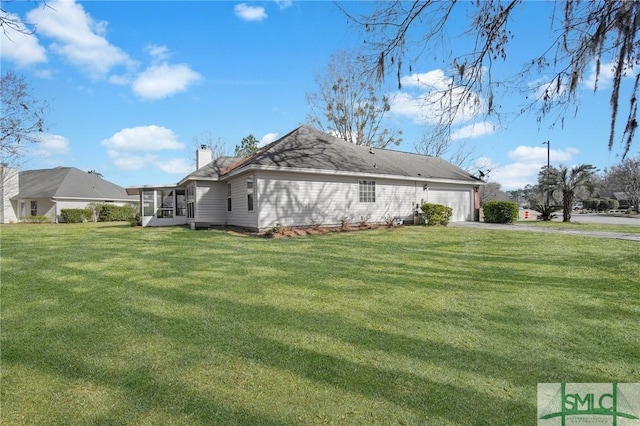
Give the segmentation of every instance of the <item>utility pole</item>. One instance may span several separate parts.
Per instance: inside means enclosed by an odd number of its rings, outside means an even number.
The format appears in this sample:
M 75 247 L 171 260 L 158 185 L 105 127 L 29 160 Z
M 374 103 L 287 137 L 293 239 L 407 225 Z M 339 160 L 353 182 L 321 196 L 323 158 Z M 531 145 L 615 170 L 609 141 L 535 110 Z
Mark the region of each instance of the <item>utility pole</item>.
M 542 144 L 547 144 L 547 162 L 546 175 L 547 197 L 546 206 L 549 207 L 550 205 L 550 185 L 549 181 L 550 163 L 550 140 L 542 142 Z

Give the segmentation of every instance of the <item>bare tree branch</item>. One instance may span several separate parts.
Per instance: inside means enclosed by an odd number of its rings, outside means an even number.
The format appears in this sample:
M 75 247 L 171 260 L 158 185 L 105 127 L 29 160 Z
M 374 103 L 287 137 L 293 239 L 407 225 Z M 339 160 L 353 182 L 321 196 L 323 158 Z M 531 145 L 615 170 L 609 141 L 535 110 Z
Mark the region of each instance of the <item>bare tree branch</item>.
M 397 67 L 394 73 L 400 88 L 402 75 L 416 67 L 423 55 L 431 59 L 447 61 L 451 79 L 449 87 L 430 94 L 426 101 L 441 107 L 448 107 L 448 112 L 442 115 L 437 125 L 444 128 L 437 134 L 445 135 L 469 106 L 477 107 L 477 113 L 489 117 L 505 114 L 499 108 L 499 97 L 517 88 L 525 94 L 526 103 L 517 114 L 535 110 L 539 122 L 547 118 L 551 119 L 551 124 L 562 123 L 569 111 L 578 112 L 580 84 L 595 66 L 595 88 L 597 88 L 603 65 L 612 62 L 612 91 L 610 99 L 611 114 L 608 147 L 612 151 L 616 138 L 617 121 L 623 89 L 621 84 L 629 73 L 639 74 L 634 70 L 640 63 L 640 0 L 616 1 L 586 1 L 574 0 L 558 1 L 551 16 L 549 32 L 558 34 L 540 54 L 532 53 L 531 60 L 523 70 L 509 78 L 499 81 L 493 79 L 497 62 L 507 62 L 510 41 L 514 36 L 509 27 L 510 18 L 519 11 L 522 0 L 478 0 L 471 2 L 422 0 L 410 2 L 377 2 L 371 14 L 358 16 L 348 13 L 346 4 L 340 7 L 355 25 L 362 29 L 368 51 L 366 66 L 380 78 L 392 74 L 389 65 Z M 475 40 L 474 48 L 467 52 L 436 51 L 447 45 L 447 26 L 455 11 L 467 12 L 470 17 L 467 34 Z M 637 125 L 637 107 L 638 81 L 628 92 L 629 109 L 621 140 L 623 158 L 627 155 L 635 137 Z M 551 77 L 531 88 L 532 75 Z M 417 52 L 416 56 L 408 57 L 412 52 Z

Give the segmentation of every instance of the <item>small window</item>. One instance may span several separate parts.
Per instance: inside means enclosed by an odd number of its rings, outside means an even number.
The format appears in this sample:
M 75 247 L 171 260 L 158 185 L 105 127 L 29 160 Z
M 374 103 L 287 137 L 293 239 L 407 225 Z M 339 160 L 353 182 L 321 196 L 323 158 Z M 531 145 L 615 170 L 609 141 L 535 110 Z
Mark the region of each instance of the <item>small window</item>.
M 375 181 L 361 180 L 359 183 L 359 202 L 366 203 L 375 203 Z
M 232 211 L 232 192 L 231 183 L 228 183 L 227 188 L 227 211 Z
M 247 179 L 247 201 L 248 211 L 253 211 L 254 209 L 254 194 L 253 183 L 253 179 L 252 177 Z
M 37 201 L 31 201 L 30 204 L 30 215 L 33 216 L 37 216 L 38 214 Z

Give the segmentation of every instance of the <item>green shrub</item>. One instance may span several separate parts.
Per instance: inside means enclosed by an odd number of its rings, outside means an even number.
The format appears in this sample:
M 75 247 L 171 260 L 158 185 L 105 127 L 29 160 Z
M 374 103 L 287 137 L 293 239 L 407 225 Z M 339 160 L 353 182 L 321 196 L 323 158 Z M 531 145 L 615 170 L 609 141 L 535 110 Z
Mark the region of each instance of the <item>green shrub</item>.
M 440 225 L 445 226 L 449 224 L 452 214 L 452 208 L 440 204 L 428 203 L 424 203 L 420 206 L 424 220 L 424 223 L 428 226 Z
M 587 200 L 583 200 L 583 208 L 587 210 L 598 210 L 599 200 L 595 199 L 585 199 Z
M 97 204 L 94 206 L 96 218 L 98 222 L 103 222 L 126 221 L 128 222 L 137 221 L 136 215 L 138 214 L 138 209 L 132 205 L 119 206 L 112 204 Z
M 606 205 L 602 206 L 604 207 L 603 210 L 614 210 L 619 208 L 619 201 L 614 199 L 606 199 Z
M 79 223 L 87 221 L 91 219 L 92 215 L 92 210 L 87 208 L 85 209 L 61 209 L 61 217 L 64 222 L 69 223 Z
M 139 211 L 138 213 L 137 211 L 136 214 L 132 217 L 129 220 L 130 225 L 133 226 L 138 226 L 142 224 Z
M 484 215 L 484 221 L 488 223 L 514 223 L 518 218 L 518 206 L 516 202 L 508 201 L 490 201 L 483 204 Z
M 588 210 L 605 211 L 619 208 L 619 203 L 616 199 L 602 198 L 596 198 L 592 199 L 584 200 L 583 207 Z
M 533 205 L 534 210 L 540 213 L 537 218 L 539 220 L 546 221 L 550 221 L 558 216 L 554 212 L 562 210 L 562 206 L 552 205 L 548 206 L 544 205 Z

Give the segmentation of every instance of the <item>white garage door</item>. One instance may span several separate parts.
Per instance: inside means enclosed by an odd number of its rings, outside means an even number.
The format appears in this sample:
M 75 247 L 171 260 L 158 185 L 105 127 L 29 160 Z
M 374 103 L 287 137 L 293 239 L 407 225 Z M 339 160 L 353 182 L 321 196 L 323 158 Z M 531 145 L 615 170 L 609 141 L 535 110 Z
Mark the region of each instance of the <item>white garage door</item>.
M 428 202 L 430 203 L 441 204 L 452 208 L 451 222 L 468 221 L 472 221 L 472 216 L 471 191 L 467 190 L 445 190 L 431 189 L 430 187 L 428 194 Z

